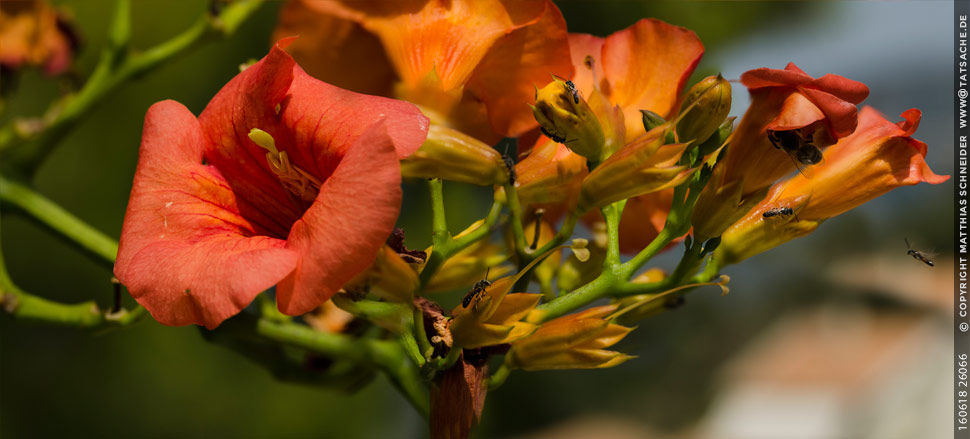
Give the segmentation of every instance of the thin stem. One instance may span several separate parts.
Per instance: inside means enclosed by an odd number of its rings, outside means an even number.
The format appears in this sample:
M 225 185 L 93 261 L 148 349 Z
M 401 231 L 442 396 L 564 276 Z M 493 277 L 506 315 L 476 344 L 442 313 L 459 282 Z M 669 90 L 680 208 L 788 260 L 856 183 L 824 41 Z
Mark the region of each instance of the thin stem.
M 503 363 L 488 379 L 488 390 L 492 391 L 498 388 L 505 382 L 507 378 L 510 374 L 512 369 L 507 363 Z
M 620 269 L 620 277 L 625 280 L 629 280 L 635 272 L 641 268 L 648 261 L 662 250 L 677 237 L 669 228 L 665 226 L 651 243 L 630 260 L 623 264 Z
M 419 277 L 420 282 L 422 287 L 427 284 L 440 267 L 454 255 L 482 239 L 487 238 L 501 215 L 503 204 L 500 200 L 495 200 L 487 216 L 478 228 L 459 237 L 453 239 L 447 228 L 444 210 L 444 204 L 441 180 L 429 180 L 429 191 L 431 196 L 432 218 L 432 251 Z
M 433 275 L 447 259 L 450 255 L 448 254 L 451 241 L 451 236 L 448 230 L 444 206 L 442 181 L 439 179 L 431 179 L 427 181 L 431 201 L 432 219 L 432 251 L 427 260 L 424 268 L 419 276 L 420 284 L 422 288 L 428 283 Z
M 421 414 L 427 417 L 430 412 L 429 400 L 416 369 L 398 343 L 392 340 L 360 339 L 341 334 L 321 332 L 300 324 L 275 322 L 265 319 L 259 319 L 256 329 L 257 334 L 270 340 L 304 349 L 336 359 L 345 359 L 378 368 L 388 375 L 392 382 Z
M 145 309 L 139 306 L 130 311 L 122 309 L 117 312 L 102 312 L 94 301 L 88 301 L 77 304 L 65 304 L 49 300 L 27 293 L 14 284 L 7 271 L 4 262 L 2 252 L 0 252 L 0 309 L 10 315 L 15 319 L 21 321 L 79 328 L 93 329 L 116 326 L 126 326 L 137 322 L 146 314 Z
M 72 130 L 74 126 L 108 95 L 129 80 L 150 70 L 191 48 L 200 47 L 199 41 L 209 35 L 217 35 L 216 30 L 228 35 L 236 30 L 241 22 L 258 8 L 263 0 L 243 0 L 229 5 L 214 19 L 206 16 L 199 19 L 188 29 L 171 39 L 141 53 L 129 55 L 126 39 L 127 2 L 120 2 L 118 11 L 112 24 L 112 42 L 105 49 L 92 75 L 77 94 L 65 98 L 53 107 L 61 108 L 42 132 L 11 152 L 8 162 L 28 176 L 32 175 L 44 159 L 63 138 Z M 16 145 L 17 136 L 3 136 L 4 143 L 0 143 L 0 152 Z
M 432 240 L 434 244 L 442 244 L 452 237 L 448 230 L 445 212 L 443 194 L 443 182 L 439 179 L 427 179 L 431 201 L 432 217 Z
M 708 285 L 718 285 L 723 287 L 723 283 L 704 282 L 706 283 L 692 283 L 678 286 L 648 297 L 642 299 L 621 309 L 616 311 L 607 318 L 610 320 L 614 320 L 627 313 L 639 307 L 665 297 L 676 292 L 695 288 Z
M 423 313 L 419 307 L 415 306 L 413 309 L 413 325 L 414 337 L 419 346 L 419 350 L 423 358 L 429 359 L 434 349 L 429 340 L 428 340 L 423 318 Z
M 109 266 L 113 265 L 118 251 L 118 246 L 117 242 L 92 227 L 58 205 L 27 187 L 18 183 L 4 178 L 0 175 L 0 200 L 17 207 L 84 250 L 97 257 Z
M 439 359 L 431 364 L 432 367 L 437 370 L 443 370 L 447 369 L 451 367 L 457 362 L 460 357 L 462 352 L 462 348 L 455 346 L 450 349 L 446 357 Z
M 616 283 L 617 279 L 613 273 L 605 270 L 601 275 L 589 283 L 580 287 L 572 292 L 561 296 L 549 302 L 542 304 L 537 307 L 528 315 L 526 319 L 529 323 L 538 324 L 545 322 L 573 311 L 605 296 L 606 292 Z
M 551 241 L 548 242 L 531 253 L 533 255 L 540 255 L 544 254 L 551 249 L 563 244 L 568 238 L 572 236 L 576 224 L 579 218 L 579 213 L 576 211 L 570 211 L 565 219 L 560 229 Z
M 500 201 L 495 201 L 492 206 L 482 225 L 476 229 L 464 235 L 454 239 L 450 248 L 451 252 L 450 256 L 464 249 L 478 241 L 488 236 L 499 219 L 503 205 Z
M 514 186 L 509 183 L 504 186 L 511 219 L 511 224 L 515 246 L 517 254 L 522 255 L 527 254 L 526 247 L 526 241 L 524 232 L 522 227 L 523 215 L 517 192 Z M 523 261 L 520 265 L 525 265 L 529 261 Z
M 607 228 L 607 250 L 603 265 L 604 270 L 611 269 L 620 264 L 619 243 L 619 225 L 625 201 L 615 203 L 611 204 L 601 209 L 601 212 L 605 220 Z

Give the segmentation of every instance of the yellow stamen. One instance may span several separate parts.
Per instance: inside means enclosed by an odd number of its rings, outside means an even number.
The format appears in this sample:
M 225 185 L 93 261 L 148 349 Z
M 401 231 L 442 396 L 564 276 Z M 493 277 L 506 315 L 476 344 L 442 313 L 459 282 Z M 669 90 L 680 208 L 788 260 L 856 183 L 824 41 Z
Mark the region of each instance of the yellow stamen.
M 266 159 L 272 172 L 278 177 L 283 187 L 303 200 L 312 201 L 316 198 L 322 183 L 317 178 L 305 171 L 291 164 L 285 151 L 279 151 L 276 146 L 274 138 L 268 133 L 257 128 L 253 128 L 248 135 L 255 144 L 268 151 L 266 155 Z

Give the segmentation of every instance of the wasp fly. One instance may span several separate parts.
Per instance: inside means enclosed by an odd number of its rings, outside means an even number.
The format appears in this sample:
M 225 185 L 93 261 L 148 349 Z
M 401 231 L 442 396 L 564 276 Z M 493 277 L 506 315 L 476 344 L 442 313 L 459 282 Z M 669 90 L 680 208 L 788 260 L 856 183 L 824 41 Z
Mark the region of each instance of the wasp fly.
M 779 207 L 767 210 L 761 215 L 765 218 L 795 216 L 795 220 L 798 221 L 797 216 L 794 211 L 791 207 Z
M 485 278 L 475 283 L 472 288 L 471 291 L 466 294 L 462 300 L 462 304 L 463 308 L 467 308 L 471 304 L 472 300 L 477 298 L 484 294 L 487 287 L 491 286 L 491 282 L 487 280 L 489 269 L 491 268 L 487 268 Z
M 922 262 L 931 267 L 935 266 L 934 260 L 933 262 L 927 253 L 917 250 L 913 249 L 908 241 L 905 237 L 904 240 L 907 246 L 907 254 L 911 256 L 915 259 Z

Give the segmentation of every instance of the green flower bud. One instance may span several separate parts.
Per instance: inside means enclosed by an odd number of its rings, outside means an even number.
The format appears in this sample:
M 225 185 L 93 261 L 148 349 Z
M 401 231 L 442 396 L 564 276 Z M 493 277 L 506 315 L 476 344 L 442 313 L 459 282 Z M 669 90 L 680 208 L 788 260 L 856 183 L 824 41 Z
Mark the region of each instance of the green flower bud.
M 676 129 L 679 139 L 685 142 L 689 141 L 694 145 L 702 143 L 718 130 L 729 113 L 731 105 L 731 87 L 728 81 L 719 76 L 710 76 L 697 83 L 687 92 L 680 109 L 680 119 L 677 124 Z
M 404 178 L 440 178 L 444 180 L 468 183 L 485 186 L 505 184 L 509 179 L 509 170 L 500 153 L 490 146 L 472 137 L 455 130 L 433 123 L 429 129 L 427 139 L 415 153 L 401 161 L 401 173 Z

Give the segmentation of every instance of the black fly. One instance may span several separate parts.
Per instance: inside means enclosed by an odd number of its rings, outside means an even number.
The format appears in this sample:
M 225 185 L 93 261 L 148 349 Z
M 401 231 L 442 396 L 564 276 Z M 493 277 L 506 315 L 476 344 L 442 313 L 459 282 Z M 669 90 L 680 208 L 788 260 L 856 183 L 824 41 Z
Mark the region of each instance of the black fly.
M 487 268 L 485 276 L 483 280 L 476 282 L 473 286 L 471 291 L 465 295 L 462 300 L 462 304 L 463 308 L 467 308 L 476 297 L 480 297 L 485 291 L 487 287 L 491 286 L 491 282 L 487 280 L 488 274 L 490 268 Z
M 573 82 L 569 80 L 566 80 L 565 83 L 566 89 L 571 92 L 575 104 L 579 104 L 580 99 L 578 90 Z

